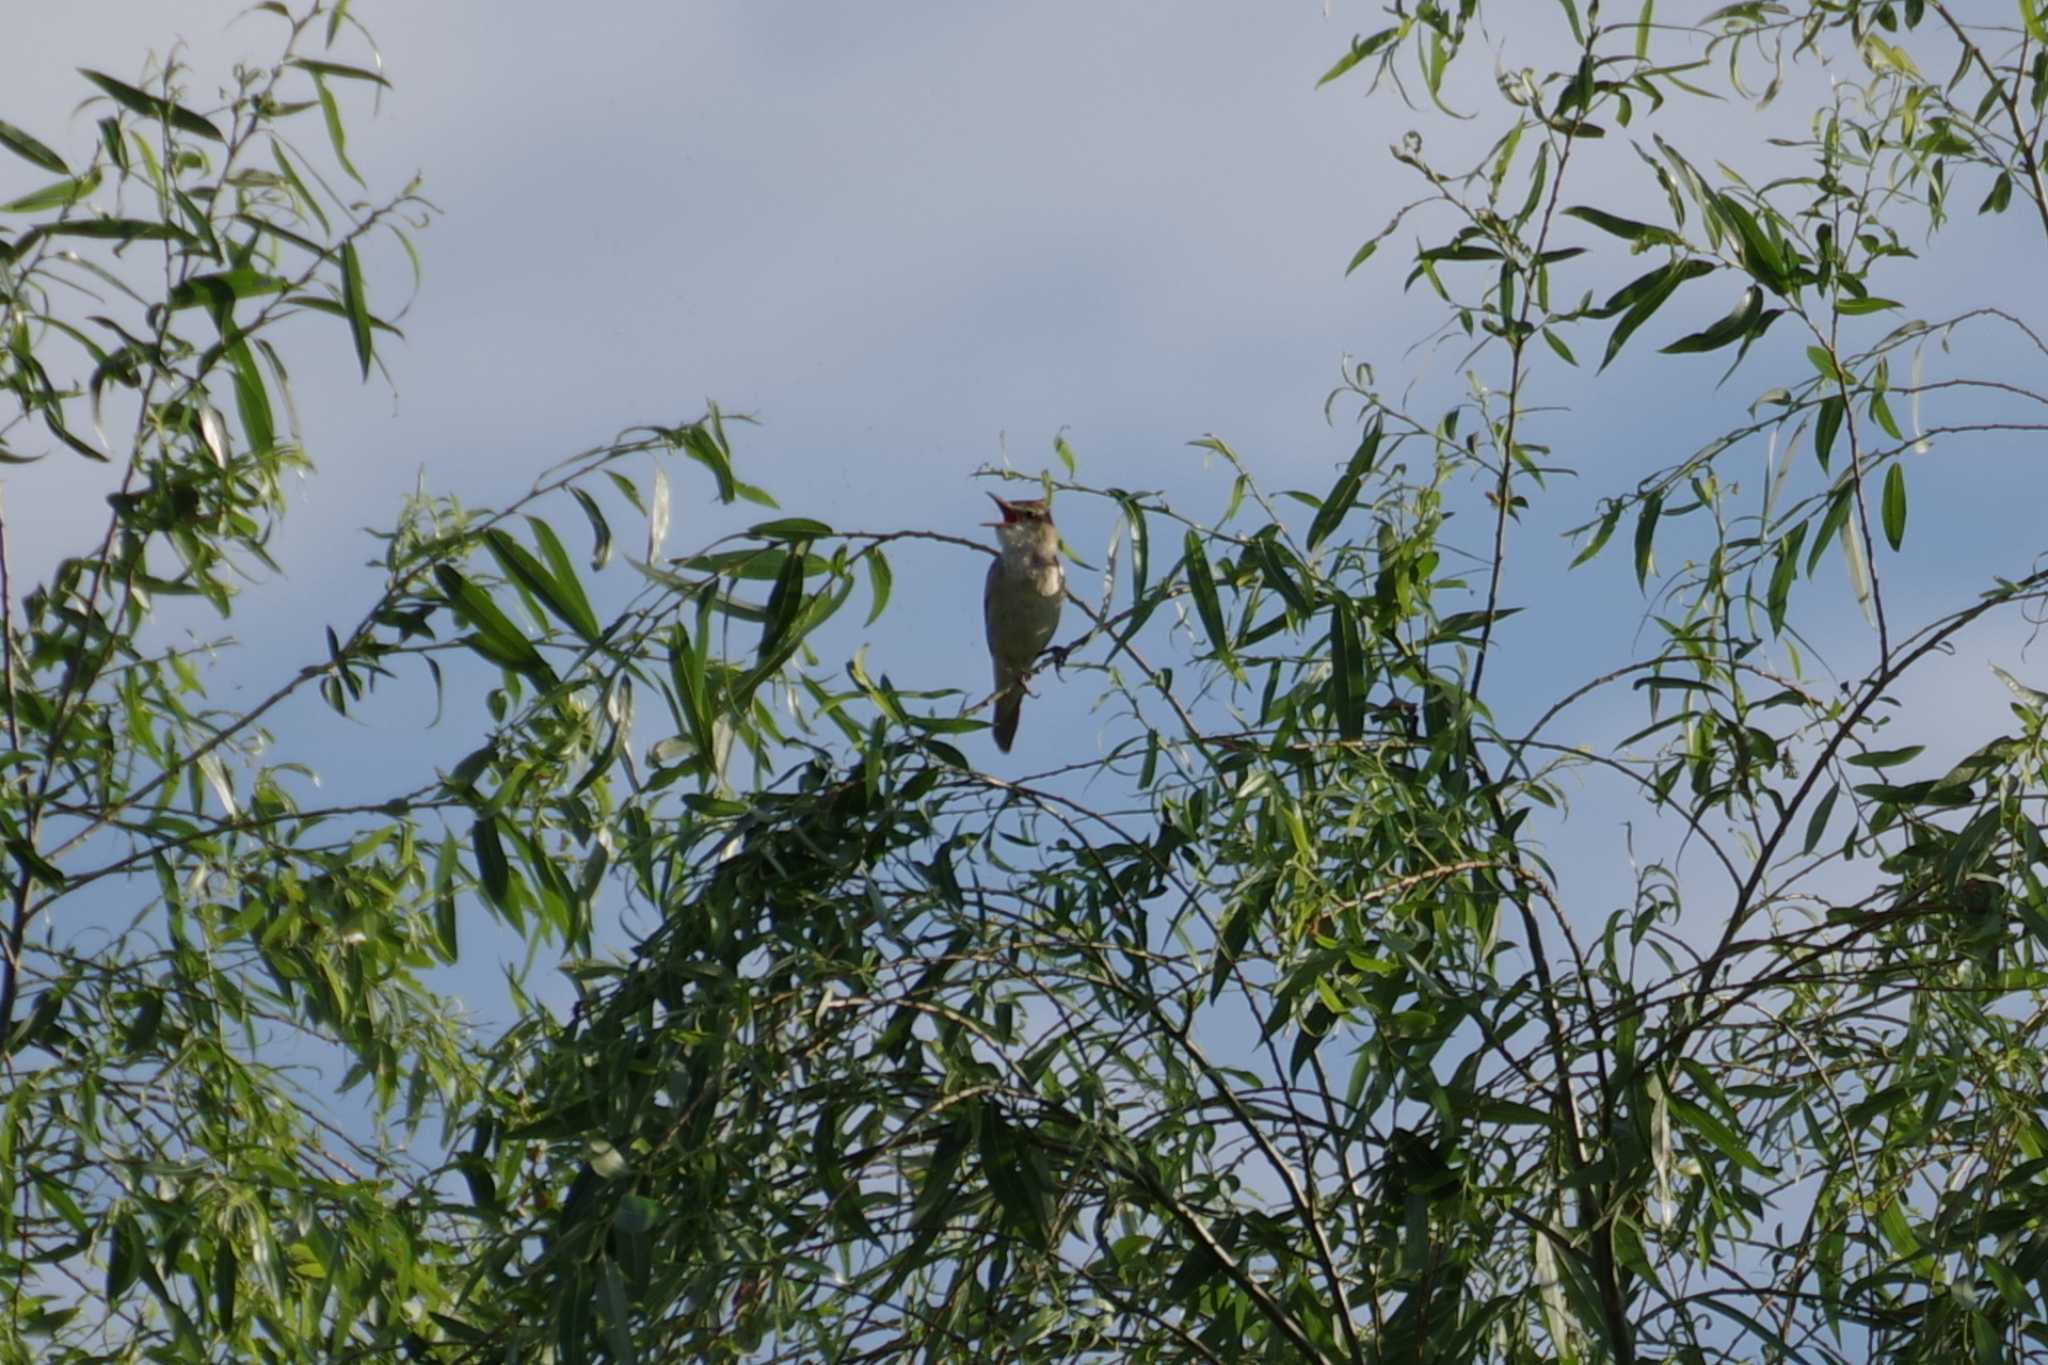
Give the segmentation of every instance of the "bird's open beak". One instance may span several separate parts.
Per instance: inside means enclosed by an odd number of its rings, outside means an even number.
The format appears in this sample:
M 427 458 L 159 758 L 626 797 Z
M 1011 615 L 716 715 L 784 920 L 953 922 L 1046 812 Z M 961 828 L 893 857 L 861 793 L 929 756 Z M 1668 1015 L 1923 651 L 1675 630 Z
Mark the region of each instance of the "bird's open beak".
M 994 527 L 1014 522 L 1019 519 L 1014 510 L 1012 504 L 995 494 L 991 492 L 986 495 L 996 504 L 1002 515 L 1002 522 L 981 523 L 985 526 Z

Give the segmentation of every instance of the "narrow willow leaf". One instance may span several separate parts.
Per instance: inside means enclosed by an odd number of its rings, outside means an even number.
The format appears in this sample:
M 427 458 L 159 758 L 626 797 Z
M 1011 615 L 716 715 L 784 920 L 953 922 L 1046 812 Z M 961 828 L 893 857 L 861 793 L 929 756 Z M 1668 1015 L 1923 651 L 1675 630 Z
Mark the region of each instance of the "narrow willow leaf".
M 372 323 L 367 305 L 360 264 L 354 244 L 350 241 L 342 244 L 340 254 L 343 276 L 343 303 L 363 378 L 367 379 L 373 354 Z
M 1877 769 L 1908 763 L 1925 751 L 1925 745 L 1909 745 L 1893 749 L 1872 751 L 1851 755 L 1844 760 L 1847 765 Z
M 648 546 L 646 558 L 651 565 L 658 560 L 669 529 L 670 519 L 670 484 L 664 468 L 656 464 L 652 473 L 652 488 L 648 508 Z
M 168 100 L 151 94 L 105 74 L 82 68 L 79 72 L 122 106 L 145 117 L 166 122 L 182 131 L 217 142 L 226 142 L 219 129 L 207 119 Z
M 274 419 L 266 387 L 246 341 L 238 334 L 226 348 L 235 386 L 238 413 L 251 455 L 261 456 L 269 454 L 275 445 Z
M 1347 466 L 1319 507 L 1310 527 L 1306 543 L 1311 555 L 1333 533 L 1353 507 L 1364 478 L 1370 473 L 1382 440 L 1382 426 L 1376 421 L 1364 434 L 1360 444 Z
M 360 185 L 366 183 L 348 158 L 346 132 L 337 103 L 323 78 L 316 73 L 314 77 L 317 97 L 321 107 L 332 150 L 338 163 L 347 174 Z
M 240 809 L 217 749 L 202 755 L 195 761 L 198 769 L 230 820 L 239 818 Z
M 1336 720 L 1340 738 L 1355 742 L 1363 737 L 1365 725 L 1365 700 L 1361 689 L 1362 669 L 1361 642 L 1358 622 L 1350 599 L 1339 596 L 1331 600 L 1329 706 Z
M 1565 216 L 1577 218 L 1609 234 L 1637 244 L 1648 245 L 1664 244 L 1677 245 L 1680 239 L 1670 230 L 1663 227 L 1623 217 L 1589 206 L 1572 206 L 1561 210 Z
M 1767 611 L 1774 634 L 1782 632 L 1790 591 L 1798 572 L 1800 547 L 1807 531 L 1807 523 L 1802 522 L 1780 541 L 1767 594 Z
M 1219 653 L 1227 653 L 1230 644 L 1212 572 L 1200 536 L 1191 528 L 1184 537 L 1184 562 L 1191 593 L 1194 598 L 1198 613 L 1213 648 Z
M 745 534 L 756 538 L 773 541 L 805 541 L 833 535 L 831 528 L 824 523 L 811 518 L 793 517 L 757 524 L 749 528 Z
M 1600 367 L 1603 371 L 1618 354 L 1630 336 L 1660 308 L 1683 283 L 1712 271 L 1715 267 L 1708 261 L 1690 259 L 1677 262 L 1655 273 L 1654 282 L 1630 303 L 1609 338 Z
M 1875 625 L 1872 585 L 1862 531 L 1856 524 L 1848 523 L 1842 528 L 1841 536 L 1844 565 L 1851 589 L 1867 622 Z
M 580 579 L 568 554 L 550 525 L 538 517 L 529 514 L 525 519 L 547 564 L 549 572 L 559 590 L 572 600 L 575 610 L 590 620 L 594 630 L 596 618 L 586 596 Z
M 1845 486 L 1834 495 L 1813 544 L 1808 551 L 1805 572 L 1811 576 L 1827 546 L 1846 522 L 1852 509 L 1854 488 Z
M 472 834 L 472 849 L 477 863 L 479 884 L 487 899 L 501 911 L 508 909 L 510 900 L 510 871 L 494 817 L 481 814 L 474 823 Z
M 796 642 L 790 636 L 804 605 L 805 551 L 808 547 L 800 544 L 786 558 L 765 606 L 766 618 L 757 651 L 756 670 L 764 674 L 772 669 Z
M 1846 406 L 1839 394 L 1824 399 L 1819 406 L 1815 424 L 1815 448 L 1817 457 L 1823 471 L 1827 471 L 1833 445 L 1845 416 Z
M 1317 89 L 1339 78 L 1398 38 L 1402 30 L 1398 27 L 1391 27 L 1380 31 L 1367 38 L 1354 38 L 1348 53 L 1317 80 Z
M 729 503 L 741 495 L 741 488 L 734 476 L 729 456 L 722 444 L 701 422 L 683 427 L 665 430 L 662 434 L 688 457 L 711 471 L 716 482 L 720 502 Z
M 236 300 L 281 292 L 289 286 L 289 281 L 254 269 L 239 268 L 196 276 L 180 282 L 168 294 L 170 305 L 174 310 L 203 305 L 217 312 L 230 309 Z
M 517 583 L 547 608 L 550 613 L 589 643 L 599 640 L 600 628 L 591 607 L 573 576 L 562 583 L 522 546 L 501 528 L 492 527 L 484 532 L 485 546 L 507 577 Z
M 294 58 L 285 63 L 320 76 L 366 81 L 389 88 L 390 82 L 382 75 L 366 68 L 307 58 Z
M 1 205 L 0 212 L 17 213 L 30 213 L 69 206 L 91 194 L 101 182 L 101 172 L 96 167 L 83 175 L 60 181 Z
M 1304 621 L 1314 612 L 1313 604 L 1296 575 L 1297 563 L 1289 551 L 1278 543 L 1277 535 L 1268 533 L 1256 537 L 1252 543 L 1260 559 L 1263 578 L 1284 600 L 1290 612 Z
M 1148 584 L 1149 558 L 1149 531 L 1144 512 L 1134 498 L 1120 498 L 1119 501 L 1130 529 L 1131 539 L 1131 576 L 1132 598 L 1134 606 L 1143 600 Z
M 1643 502 L 1634 536 L 1634 564 L 1640 588 L 1645 585 L 1653 563 L 1652 549 L 1664 494 L 1659 490 L 1648 495 Z
M 872 548 L 863 555 L 870 586 L 872 604 L 865 625 L 872 625 L 882 615 L 888 604 L 893 584 L 893 575 L 886 559 L 878 548 Z
M 1709 327 L 1676 340 L 1661 348 L 1662 353 L 1673 354 L 1706 352 L 1722 348 L 1746 337 L 1761 319 L 1763 291 L 1752 285 L 1745 289 L 1742 296 L 1728 314 Z
M 1907 498 L 1903 467 L 1895 461 L 1888 470 L 1882 495 L 1881 516 L 1883 531 L 1890 546 L 1895 552 L 1901 548 L 1907 519 Z
M 44 170 L 60 175 L 68 175 L 68 166 L 57 153 L 22 129 L 8 122 L 0 121 L 0 145 Z
M 1623 509 L 1623 504 L 1617 499 L 1604 512 L 1592 537 L 1573 559 L 1568 567 L 1575 568 L 1596 556 L 1611 537 Z
M 536 647 L 496 606 L 485 592 L 469 581 L 451 565 L 444 563 L 435 565 L 435 575 L 452 608 L 474 631 L 468 642 L 475 651 L 490 661 L 530 676 L 550 687 L 556 681 L 552 671 Z
M 1839 786 L 1830 785 L 1828 792 L 1810 816 L 1805 833 L 1802 856 L 1811 854 L 1824 834 L 1840 792 Z
M 592 496 L 582 488 L 572 487 L 570 491 L 584 512 L 593 532 L 593 546 L 590 564 L 593 571 L 602 570 L 609 561 L 612 547 L 612 534 L 607 520 Z
M 1693 1103 L 1676 1095 L 1668 1097 L 1669 1110 L 1680 1129 L 1700 1138 L 1729 1161 L 1759 1176 L 1768 1177 L 1776 1173 L 1751 1151 L 1749 1145 L 1721 1118 L 1704 1106 Z

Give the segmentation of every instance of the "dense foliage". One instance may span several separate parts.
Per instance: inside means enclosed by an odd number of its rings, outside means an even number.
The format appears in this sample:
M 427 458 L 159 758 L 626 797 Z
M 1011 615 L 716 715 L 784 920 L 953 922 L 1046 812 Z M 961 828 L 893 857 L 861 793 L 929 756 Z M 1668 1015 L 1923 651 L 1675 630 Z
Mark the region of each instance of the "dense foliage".
M 2048 888 L 2040 821 L 2048 699 L 2009 673 L 2011 721 L 1962 752 L 1908 688 L 1986 623 L 2039 619 L 2042 544 L 1992 546 L 2004 568 L 1959 590 L 1936 569 L 1973 532 L 1908 501 L 2048 427 L 2039 281 L 1980 263 L 1967 229 L 2036 256 L 2048 248 L 2048 15 L 2026 0 L 1998 26 L 1933 0 L 1735 4 L 1698 19 L 1560 6 L 1401 5 L 1324 77 L 1471 143 L 1457 166 L 1412 132 L 1392 149 L 1417 194 L 1350 264 L 1376 270 L 1413 233 L 1405 282 L 1441 298 L 1455 392 L 1356 366 L 1331 407 L 1360 433 L 1324 487 L 1278 490 L 1219 439 L 1200 442 L 1233 481 L 1220 517 L 1085 481 L 1063 443 L 1053 494 L 1116 508 L 1099 609 L 1077 597 L 1060 686 L 1101 689 L 1098 757 L 1021 780 L 987 774 L 979 699 L 897 684 L 847 644 L 890 605 L 889 552 L 922 531 L 843 533 L 797 509 L 676 559 L 665 554 L 671 476 L 726 504 L 773 502 L 741 479 L 723 417 L 638 428 L 563 463 L 502 510 L 421 497 L 383 544 L 383 592 L 252 707 L 209 701 L 216 647 L 167 643 L 165 603 L 229 614 L 304 464 L 277 337 L 294 315 L 329 316 L 369 375 L 395 319 L 370 299 L 361 255 L 424 224 L 415 191 L 365 200 L 343 132 L 348 96 L 383 82 L 343 4 L 285 12 L 281 53 L 208 102 L 168 66 L 135 85 L 95 72 L 100 142 L 72 156 L 7 123 L 0 144 L 56 180 L 0 208 L 7 414 L 10 514 L 73 456 L 111 472 L 105 529 L 38 583 L 6 582 L 0 970 L 0 1343 L 13 1359 L 1607 1361 L 2048 1359 Z M 307 693 L 351 715 L 401 672 L 431 681 L 469 756 L 347 805 L 318 805 L 282 717 Z M 514 986 L 502 1036 L 467 1026 L 429 986 L 483 917 L 560 957 L 578 1003 L 551 1013 Z M 1675 395 L 1631 466 L 1570 471 L 1622 384 Z M 1618 908 L 1565 856 L 1629 837 L 1644 850 Z M 1586 605 L 1618 578 L 1635 637 L 1585 634 Z M 1552 528 L 1577 537 L 1569 576 L 1545 568 Z M 623 517 L 649 524 L 644 554 L 613 552 Z

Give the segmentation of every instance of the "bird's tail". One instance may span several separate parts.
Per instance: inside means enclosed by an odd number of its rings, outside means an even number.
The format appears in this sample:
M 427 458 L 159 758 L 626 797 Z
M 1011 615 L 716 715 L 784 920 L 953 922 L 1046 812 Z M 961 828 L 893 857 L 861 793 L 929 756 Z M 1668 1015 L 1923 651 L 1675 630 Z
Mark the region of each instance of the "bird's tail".
M 1004 754 L 1010 751 L 1020 719 L 1024 691 L 1021 686 L 1003 691 L 995 700 L 994 737 L 997 746 Z

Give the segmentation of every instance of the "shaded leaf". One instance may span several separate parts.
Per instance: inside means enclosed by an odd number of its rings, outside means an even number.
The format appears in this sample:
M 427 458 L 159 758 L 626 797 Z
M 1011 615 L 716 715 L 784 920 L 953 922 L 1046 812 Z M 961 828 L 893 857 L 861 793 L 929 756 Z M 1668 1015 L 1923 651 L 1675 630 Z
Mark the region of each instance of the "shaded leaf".
M 182 131 L 218 142 L 226 141 L 218 128 L 205 118 L 166 99 L 153 95 L 110 76 L 82 67 L 79 72 L 122 106 L 145 117 L 165 121 Z

